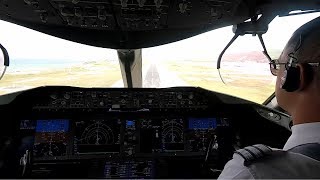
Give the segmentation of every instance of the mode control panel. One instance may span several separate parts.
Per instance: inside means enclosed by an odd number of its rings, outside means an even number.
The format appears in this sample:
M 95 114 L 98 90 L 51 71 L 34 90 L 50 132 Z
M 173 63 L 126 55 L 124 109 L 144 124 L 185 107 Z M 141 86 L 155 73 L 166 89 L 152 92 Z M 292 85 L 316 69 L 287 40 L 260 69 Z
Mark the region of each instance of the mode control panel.
M 43 98 L 34 104 L 33 109 L 37 110 L 44 109 L 103 109 L 109 111 L 125 110 L 146 111 L 152 110 L 181 109 L 185 109 L 204 110 L 208 108 L 208 99 L 202 94 L 198 92 L 190 90 L 188 91 L 173 91 L 168 90 L 164 91 L 159 90 L 155 91 L 138 91 L 116 90 L 111 91 L 105 90 L 91 90 L 86 90 L 55 91 L 52 91 L 47 94 L 43 95 Z

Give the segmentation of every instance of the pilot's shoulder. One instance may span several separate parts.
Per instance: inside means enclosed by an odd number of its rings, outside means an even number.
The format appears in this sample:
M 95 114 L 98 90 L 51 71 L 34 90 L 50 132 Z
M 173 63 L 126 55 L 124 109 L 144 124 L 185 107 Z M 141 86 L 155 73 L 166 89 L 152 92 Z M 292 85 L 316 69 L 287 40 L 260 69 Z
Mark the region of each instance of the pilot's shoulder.
M 264 159 L 266 157 L 270 157 L 270 155 L 274 155 L 275 153 L 282 152 L 282 150 L 278 149 L 271 148 L 263 144 L 255 144 L 257 145 L 248 146 L 242 149 L 235 151 L 233 158 L 235 161 L 239 161 L 243 162 L 243 165 L 248 166 L 252 164 L 253 162 Z
M 262 144 L 257 144 L 255 145 L 249 146 L 242 149 L 237 150 L 234 154 L 232 159 L 225 165 L 224 169 L 219 177 L 219 179 L 253 179 L 255 178 L 255 174 L 250 167 L 250 165 L 267 157 L 274 156 L 272 155 L 277 154 L 278 151 L 283 152 L 283 151 L 278 149 L 274 149 Z
M 234 154 L 232 159 L 226 164 L 222 172 L 219 177 L 219 179 L 254 179 L 254 173 L 249 166 L 250 165 L 256 161 L 261 160 L 265 157 L 270 156 L 274 151 L 274 149 L 262 144 L 257 144 L 255 145 L 249 146 L 242 149 L 237 150 Z

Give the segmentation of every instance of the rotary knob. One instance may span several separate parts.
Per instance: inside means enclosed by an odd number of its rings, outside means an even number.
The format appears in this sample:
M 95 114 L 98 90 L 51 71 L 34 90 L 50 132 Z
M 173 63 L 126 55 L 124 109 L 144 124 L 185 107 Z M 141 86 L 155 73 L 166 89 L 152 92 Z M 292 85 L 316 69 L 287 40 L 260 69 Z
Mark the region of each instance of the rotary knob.
M 146 0 L 137 0 L 139 7 L 144 7 Z
M 55 100 L 59 97 L 55 94 L 51 94 L 50 97 L 51 98 Z
M 79 8 L 75 8 L 74 11 L 76 17 L 82 18 L 83 14 L 81 9 Z
M 68 94 L 64 94 L 64 98 L 66 99 L 70 99 L 71 98 L 70 94 L 66 93 Z
M 123 8 L 126 8 L 127 6 L 127 4 L 128 0 L 120 0 L 121 4 L 122 9 Z
M 131 149 L 129 149 L 127 153 L 129 154 L 127 155 L 132 155 L 133 154 L 133 150 Z

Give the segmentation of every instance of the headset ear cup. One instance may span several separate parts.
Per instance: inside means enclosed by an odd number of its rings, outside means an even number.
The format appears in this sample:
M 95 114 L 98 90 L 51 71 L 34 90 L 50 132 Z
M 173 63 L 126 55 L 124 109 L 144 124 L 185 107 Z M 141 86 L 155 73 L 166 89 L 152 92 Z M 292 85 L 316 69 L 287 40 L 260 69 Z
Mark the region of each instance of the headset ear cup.
M 287 92 L 291 92 L 295 91 L 299 89 L 300 81 L 300 72 L 299 68 L 293 67 L 288 67 L 290 68 L 283 73 L 285 73 L 283 77 L 282 78 L 283 83 L 281 88 L 287 91 Z

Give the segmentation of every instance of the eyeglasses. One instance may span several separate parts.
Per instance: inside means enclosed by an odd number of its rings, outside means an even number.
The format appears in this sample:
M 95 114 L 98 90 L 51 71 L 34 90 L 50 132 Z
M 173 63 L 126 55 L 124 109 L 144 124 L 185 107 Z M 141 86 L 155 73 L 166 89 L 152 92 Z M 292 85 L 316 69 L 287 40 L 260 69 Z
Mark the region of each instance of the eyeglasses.
M 272 74 L 272 75 L 277 76 L 281 65 L 285 65 L 285 68 L 288 69 L 289 62 L 284 63 L 276 62 L 276 60 L 272 60 L 269 64 L 270 66 L 270 70 Z M 309 63 L 303 62 L 310 65 L 313 67 L 318 67 L 320 63 L 316 62 L 318 63 L 313 63 L 311 62 Z
M 270 66 L 270 70 L 272 74 L 272 75 L 277 76 L 279 70 L 281 65 L 286 65 L 287 67 L 288 63 L 289 62 L 284 63 L 276 62 L 276 60 L 272 60 L 269 64 Z

